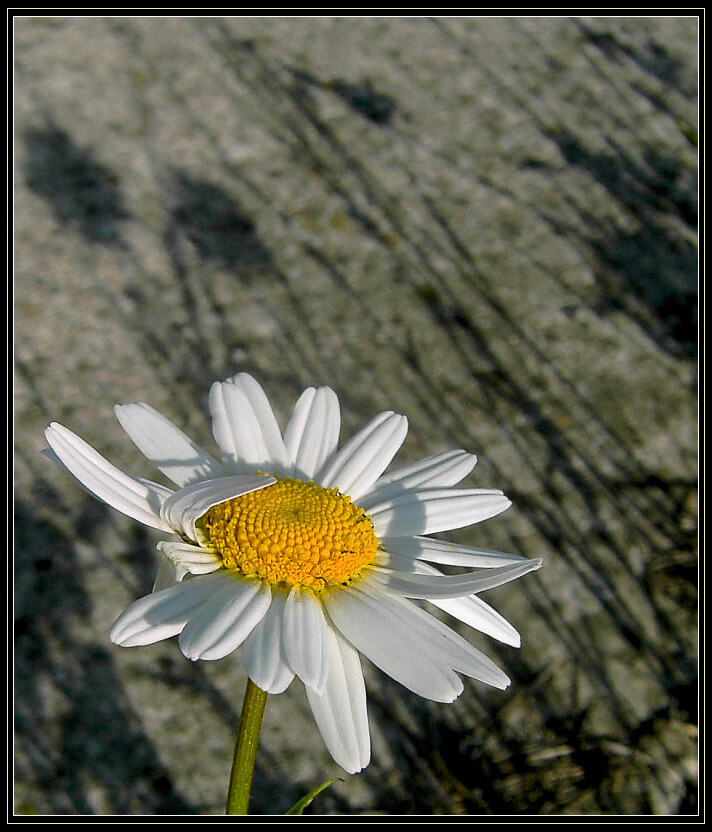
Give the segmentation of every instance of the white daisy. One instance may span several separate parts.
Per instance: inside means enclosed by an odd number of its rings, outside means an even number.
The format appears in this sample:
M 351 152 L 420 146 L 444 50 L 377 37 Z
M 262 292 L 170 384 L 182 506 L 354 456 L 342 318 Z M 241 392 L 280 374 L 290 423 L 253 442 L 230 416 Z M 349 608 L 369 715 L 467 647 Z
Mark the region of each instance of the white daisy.
M 116 406 L 117 419 L 134 443 L 177 487 L 171 488 L 121 472 L 70 430 L 54 422 L 46 430 L 52 457 L 63 464 L 92 494 L 135 520 L 175 536 L 157 545 L 171 570 L 161 569 L 153 593 L 134 602 L 115 622 L 109 637 L 121 646 L 147 645 L 179 634 L 180 650 L 191 660 L 223 658 L 242 645 L 242 659 L 249 678 L 266 693 L 282 693 L 296 675 L 303 683 L 319 730 L 334 760 L 351 774 L 364 768 L 371 758 L 365 691 L 359 653 L 413 692 L 436 701 L 451 702 L 464 690 L 460 673 L 504 690 L 510 680 L 491 660 L 411 599 L 424 599 L 463 622 L 509 645 L 521 643 L 515 629 L 479 597 L 479 593 L 538 569 L 542 561 L 448 543 L 425 536 L 482 521 L 505 510 L 511 503 L 499 490 L 453 488 L 473 469 L 477 458 L 461 450 L 440 453 L 384 475 L 406 436 L 407 418 L 391 411 L 379 414 L 339 450 L 340 412 L 337 396 L 329 387 L 304 390 L 282 435 L 264 390 L 244 372 L 212 386 L 209 400 L 214 435 L 222 460 L 217 461 L 147 403 Z M 441 573 L 432 563 L 478 569 L 455 575 Z

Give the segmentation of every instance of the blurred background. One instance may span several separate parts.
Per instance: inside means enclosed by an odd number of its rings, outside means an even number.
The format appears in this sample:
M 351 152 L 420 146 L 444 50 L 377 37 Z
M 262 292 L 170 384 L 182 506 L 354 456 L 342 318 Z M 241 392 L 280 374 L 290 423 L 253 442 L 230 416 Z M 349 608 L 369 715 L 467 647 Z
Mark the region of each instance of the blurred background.
M 114 647 L 107 638 L 114 617 L 152 585 L 157 535 L 101 505 L 40 456 L 45 424 L 57 419 L 135 475 L 157 477 L 113 419 L 114 402 L 147 401 L 211 449 L 206 394 L 212 381 L 246 370 L 259 378 L 283 421 L 304 386 L 328 384 L 340 395 L 346 437 L 381 409 L 406 413 L 411 429 L 398 463 L 450 448 L 466 448 L 480 458 L 466 485 L 504 489 L 515 505 L 500 517 L 448 536 L 461 542 L 545 559 L 544 570 L 485 595 L 523 634 L 520 651 L 457 628 L 504 667 L 514 684 L 503 693 L 466 679 L 464 694 L 452 705 L 433 704 L 411 694 L 364 661 L 374 748 L 371 766 L 318 796 L 313 813 L 367 815 L 688 815 L 697 813 L 697 17 L 30 17 L 14 18 L 15 216 L 15 493 L 14 812 L 19 815 L 221 815 L 244 682 L 238 654 L 218 663 L 189 663 L 173 641 L 135 650 Z M 268 701 L 252 803 L 257 814 L 281 814 L 304 793 L 340 771 L 321 744 L 300 684 Z

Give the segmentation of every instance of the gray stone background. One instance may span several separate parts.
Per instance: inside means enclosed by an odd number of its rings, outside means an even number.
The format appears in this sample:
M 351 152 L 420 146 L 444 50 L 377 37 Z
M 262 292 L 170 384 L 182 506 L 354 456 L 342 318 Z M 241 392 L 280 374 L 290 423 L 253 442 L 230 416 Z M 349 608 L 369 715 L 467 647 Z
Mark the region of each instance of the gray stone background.
M 370 768 L 321 794 L 310 811 L 338 815 L 688 815 L 697 813 L 697 297 L 697 17 L 56 17 L 15 18 L 15 620 L 15 814 L 192 816 L 221 813 L 244 682 L 238 654 L 218 663 L 189 663 L 172 642 L 131 650 L 111 646 L 107 633 L 117 614 L 152 585 L 156 535 L 91 499 L 65 474 L 40 457 L 45 423 L 58 419 L 133 474 L 156 476 L 113 420 L 113 403 L 146 400 L 211 448 L 206 401 L 209 383 L 243 369 L 258 376 L 284 419 L 304 386 L 329 383 L 341 396 L 345 437 L 381 408 L 407 413 L 411 431 L 398 461 L 460 446 L 481 459 L 468 484 L 504 489 L 515 506 L 495 519 L 450 536 L 463 542 L 545 558 L 545 569 L 485 596 L 523 633 L 521 651 L 466 633 L 506 668 L 514 683 L 504 694 L 468 680 L 461 699 L 449 706 L 420 700 L 365 663 L 374 751 Z M 319 782 L 340 773 L 321 744 L 300 684 L 268 702 L 252 811 L 278 815 Z

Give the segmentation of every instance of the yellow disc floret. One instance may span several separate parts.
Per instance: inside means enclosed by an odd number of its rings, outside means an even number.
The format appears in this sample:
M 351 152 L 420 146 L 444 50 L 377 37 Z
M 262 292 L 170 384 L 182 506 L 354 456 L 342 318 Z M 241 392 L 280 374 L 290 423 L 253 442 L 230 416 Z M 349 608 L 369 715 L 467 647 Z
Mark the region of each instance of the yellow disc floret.
M 330 586 L 341 585 L 356 577 L 375 559 L 378 543 L 370 517 L 337 489 L 327 489 L 310 482 L 303 482 L 297 479 L 279 479 L 273 485 L 235 498 L 212 507 L 202 518 L 201 524 L 208 545 L 218 551 L 225 567 L 267 581 L 270 585 L 288 587 L 299 585 L 318 591 Z

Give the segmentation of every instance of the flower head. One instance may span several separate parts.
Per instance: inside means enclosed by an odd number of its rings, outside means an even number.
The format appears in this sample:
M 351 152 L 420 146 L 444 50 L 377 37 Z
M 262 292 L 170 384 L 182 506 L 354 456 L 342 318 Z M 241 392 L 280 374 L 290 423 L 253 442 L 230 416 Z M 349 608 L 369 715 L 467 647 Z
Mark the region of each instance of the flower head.
M 242 646 L 242 659 L 250 680 L 267 693 L 282 693 L 296 676 L 304 683 L 313 715 L 331 755 L 346 771 L 355 772 L 369 764 L 370 748 L 365 691 L 359 653 L 413 692 L 437 701 L 451 702 L 463 691 L 461 673 L 503 690 L 510 680 L 489 658 L 415 602 L 426 600 L 463 622 L 506 643 L 519 645 L 515 629 L 479 597 L 479 593 L 538 569 L 542 562 L 450 543 L 427 536 L 482 521 L 505 510 L 511 503 L 499 490 L 454 488 L 473 468 L 477 459 L 462 449 L 438 454 L 384 474 L 408 433 L 406 417 L 392 412 L 380 413 L 339 450 L 340 410 L 336 394 L 328 387 L 304 390 L 282 434 L 264 391 L 253 377 L 243 373 L 211 387 L 209 403 L 220 462 L 150 406 L 138 402 L 116 407 L 118 421 L 136 445 L 174 485 L 174 489 L 123 473 L 68 429 L 54 422 L 45 431 L 53 459 L 60 462 L 95 496 L 134 519 L 173 536 L 157 545 L 164 558 L 152 593 L 131 604 L 116 620 L 109 637 L 121 646 L 147 645 L 177 635 L 181 651 L 190 659 L 218 660 Z M 444 575 L 433 563 L 464 567 L 468 572 Z

